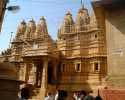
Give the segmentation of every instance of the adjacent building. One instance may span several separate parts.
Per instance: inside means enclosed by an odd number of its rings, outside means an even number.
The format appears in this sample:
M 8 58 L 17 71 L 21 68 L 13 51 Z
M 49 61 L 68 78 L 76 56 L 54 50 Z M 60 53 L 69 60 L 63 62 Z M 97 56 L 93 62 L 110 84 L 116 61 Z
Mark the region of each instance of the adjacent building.
M 117 100 L 124 100 L 125 96 L 125 66 L 125 60 L 124 62 L 125 56 L 125 18 L 124 20 L 125 14 L 125 6 L 124 8 L 125 3 L 124 0 L 94 0 L 93 2 L 93 6 L 97 21 L 100 28 L 105 32 L 106 36 L 107 54 L 107 77 L 105 78 L 106 82 L 108 88 L 106 96 L 108 98 L 105 100 L 111 100 L 111 97 L 113 100 L 117 98 L 119 99 Z
M 108 75 L 107 79 L 109 80 L 109 84 L 114 87 L 119 87 L 117 88 L 124 87 L 125 85 L 125 81 L 124 77 L 125 73 L 124 74 L 125 70 L 124 65 L 125 65 L 124 58 L 125 57 L 124 52 L 125 52 L 124 47 L 125 42 L 124 39 L 125 38 L 124 33 L 125 33 L 124 26 L 125 22 L 124 18 L 125 16 L 124 11 L 125 13 L 125 8 L 124 6 L 125 2 L 121 0 L 108 0 L 110 1 L 104 0 L 101 0 L 93 2 L 94 11 L 98 21 L 97 21 L 101 29 L 102 28 L 106 34 L 107 50 L 108 71 Z

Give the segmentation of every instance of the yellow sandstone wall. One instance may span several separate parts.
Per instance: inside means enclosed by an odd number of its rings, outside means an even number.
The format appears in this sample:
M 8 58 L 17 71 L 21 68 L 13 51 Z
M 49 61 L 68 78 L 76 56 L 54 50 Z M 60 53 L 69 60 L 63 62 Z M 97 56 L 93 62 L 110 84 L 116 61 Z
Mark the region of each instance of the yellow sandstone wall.
M 105 19 L 106 27 L 107 43 L 108 59 L 107 57 L 108 65 L 108 72 L 109 78 L 108 76 L 109 82 L 112 82 L 111 86 L 112 85 L 120 86 L 125 86 L 125 60 L 124 62 L 125 58 L 125 10 L 123 9 L 115 9 L 110 11 L 111 10 L 106 11 L 106 21 Z

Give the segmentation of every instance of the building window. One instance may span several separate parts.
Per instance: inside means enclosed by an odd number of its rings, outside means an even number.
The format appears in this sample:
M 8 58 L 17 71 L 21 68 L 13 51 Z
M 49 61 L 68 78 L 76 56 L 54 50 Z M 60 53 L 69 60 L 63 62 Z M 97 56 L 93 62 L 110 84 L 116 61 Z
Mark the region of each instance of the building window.
M 97 63 L 94 63 L 94 71 L 97 71 L 95 72 L 99 71 L 99 63 L 95 62 Z
M 65 72 L 65 66 L 67 65 L 63 64 L 62 65 L 61 71 L 64 72 Z
M 77 34 L 76 40 L 80 40 L 80 36 Z
M 97 34 L 95 34 L 95 38 L 97 38 Z
M 38 44 L 34 43 L 33 45 L 33 49 L 38 49 Z
M 75 66 L 75 71 L 77 72 L 81 72 L 81 64 L 80 63 L 76 63 Z
M 63 40 L 66 40 L 64 37 Z

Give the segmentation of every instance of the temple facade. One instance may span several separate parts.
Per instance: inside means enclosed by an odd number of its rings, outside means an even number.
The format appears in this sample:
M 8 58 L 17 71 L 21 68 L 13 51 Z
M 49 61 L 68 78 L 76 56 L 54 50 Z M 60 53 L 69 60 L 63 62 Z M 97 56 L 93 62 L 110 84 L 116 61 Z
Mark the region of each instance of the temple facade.
M 37 24 L 32 18 L 27 24 L 24 20 L 19 25 L 17 29 L 16 35 L 13 41 L 12 40 L 11 51 L 11 57 L 9 58 L 10 62 L 14 63 L 15 64 L 18 71 L 18 75 L 20 80 L 24 81 L 26 85 L 30 84 L 33 88 L 32 98 L 40 100 L 43 100 L 43 97 L 47 94 L 45 93 L 50 92 L 55 93 L 57 89 L 58 90 L 63 90 L 67 91 L 69 96 L 74 92 L 83 90 L 84 91 L 88 91 L 93 90 L 95 93 L 99 87 L 104 85 L 104 79 L 107 73 L 107 67 L 106 44 L 106 36 L 104 31 L 100 29 L 95 20 L 94 16 L 90 17 L 87 9 L 83 7 L 78 10 L 78 12 L 75 21 L 74 20 L 72 16 L 71 12 L 67 12 L 64 18 L 63 22 L 61 26 L 58 30 L 58 37 L 56 41 L 54 41 L 51 37 L 48 32 L 46 20 L 43 16 L 42 16 Z

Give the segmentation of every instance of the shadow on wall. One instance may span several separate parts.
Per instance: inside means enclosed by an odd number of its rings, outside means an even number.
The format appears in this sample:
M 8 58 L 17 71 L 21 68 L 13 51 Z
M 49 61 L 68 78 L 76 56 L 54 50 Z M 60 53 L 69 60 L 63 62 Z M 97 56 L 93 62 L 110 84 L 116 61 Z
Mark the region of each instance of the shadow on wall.
M 125 7 L 122 8 L 121 6 L 121 8 L 117 7 L 118 8 L 107 9 L 107 10 L 109 14 L 108 13 L 109 17 L 108 15 L 108 21 L 110 21 L 110 22 L 113 26 L 114 27 L 118 29 L 118 31 L 120 31 L 124 36 L 125 34 Z
M 111 9 L 112 7 L 113 9 L 116 8 L 116 9 L 119 8 L 123 8 L 124 7 L 125 8 L 124 4 L 125 6 L 125 1 L 123 0 L 102 0 L 101 3 L 103 6 Z

